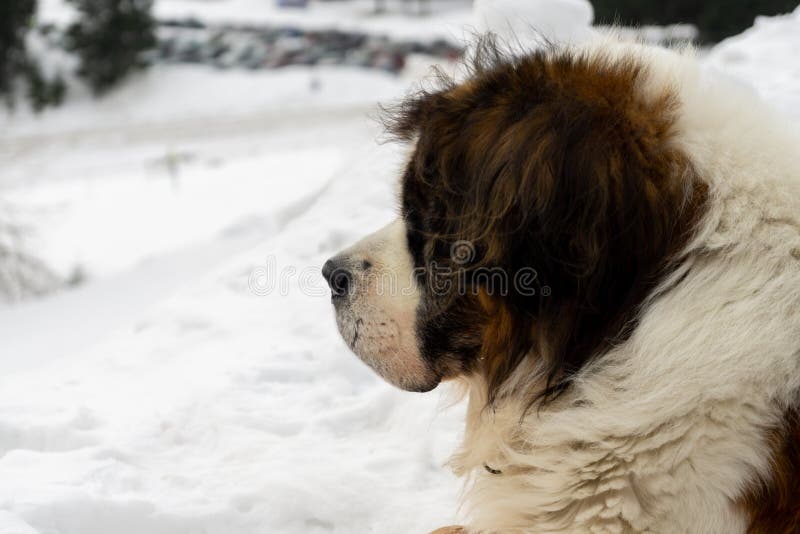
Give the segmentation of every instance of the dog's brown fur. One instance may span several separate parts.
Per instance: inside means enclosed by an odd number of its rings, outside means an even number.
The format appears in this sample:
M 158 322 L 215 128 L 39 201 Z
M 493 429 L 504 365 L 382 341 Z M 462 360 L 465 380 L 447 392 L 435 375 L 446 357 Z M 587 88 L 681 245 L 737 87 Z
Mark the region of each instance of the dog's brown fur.
M 783 425 L 770 431 L 768 437 L 772 451 L 771 479 L 756 481 L 739 501 L 740 506 L 747 512 L 751 521 L 748 534 L 795 534 L 800 532 L 800 416 L 796 410 L 790 410 L 787 414 Z

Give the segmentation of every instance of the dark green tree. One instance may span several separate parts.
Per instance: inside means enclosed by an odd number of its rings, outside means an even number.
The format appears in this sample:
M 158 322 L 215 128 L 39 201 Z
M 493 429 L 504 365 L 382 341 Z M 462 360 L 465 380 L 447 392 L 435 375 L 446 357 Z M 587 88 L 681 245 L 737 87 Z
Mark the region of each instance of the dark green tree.
M 68 28 L 66 36 L 67 48 L 77 54 L 80 60 L 78 75 L 85 80 L 96 94 L 101 94 L 112 87 L 132 71 L 147 67 L 145 52 L 155 47 L 157 43 L 155 32 L 156 24 L 151 14 L 152 0 L 67 0 L 79 10 L 79 19 Z
M 741 32 L 752 25 L 756 15 L 774 15 L 793 11 L 798 5 L 798 0 L 710 0 L 706 1 L 690 0 L 591 0 L 595 10 L 595 23 L 607 24 L 617 22 L 624 25 L 691 23 L 697 26 L 700 32 L 700 39 L 707 42 L 715 42 L 727 37 Z
M 2 0 L 0 4 L 0 93 L 9 105 L 13 105 L 16 81 L 19 76 L 25 73 L 28 62 L 25 44 L 25 37 L 31 25 L 36 8 L 36 0 Z
M 49 106 L 57 106 L 61 104 L 64 98 L 66 91 L 66 85 L 60 74 L 56 74 L 52 79 L 48 79 L 44 76 L 40 67 L 36 62 L 29 60 L 24 73 L 28 83 L 28 99 L 33 109 L 38 112 Z

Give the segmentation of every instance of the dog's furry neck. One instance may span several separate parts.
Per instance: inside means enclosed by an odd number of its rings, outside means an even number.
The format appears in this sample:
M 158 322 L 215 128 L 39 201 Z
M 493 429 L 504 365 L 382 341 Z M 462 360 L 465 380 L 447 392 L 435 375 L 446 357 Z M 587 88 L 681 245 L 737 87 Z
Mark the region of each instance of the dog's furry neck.
M 665 532 L 683 528 L 688 532 L 744 532 L 748 518 L 736 505 L 736 483 L 745 461 L 752 473 L 765 470 L 768 459 L 750 453 L 764 448 L 759 425 L 768 409 L 747 408 L 728 402 L 702 405 L 686 411 L 656 417 L 643 405 L 638 412 L 626 411 L 624 399 L 618 413 L 606 412 L 569 395 L 539 411 L 507 397 L 488 409 L 485 403 L 485 388 L 473 378 L 470 388 L 464 444 L 451 460 L 455 472 L 466 477 L 466 509 L 474 532 Z M 736 449 L 739 457 L 733 460 L 728 448 Z M 730 491 L 714 491 L 722 486 Z

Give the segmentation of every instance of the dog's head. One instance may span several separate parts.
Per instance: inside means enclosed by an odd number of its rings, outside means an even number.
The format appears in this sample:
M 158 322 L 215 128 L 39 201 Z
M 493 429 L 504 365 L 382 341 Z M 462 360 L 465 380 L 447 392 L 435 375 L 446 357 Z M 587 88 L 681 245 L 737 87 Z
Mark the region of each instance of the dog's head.
M 519 383 L 509 380 L 523 361 L 535 361 L 537 395 L 554 396 L 565 389 L 574 373 L 632 331 L 638 308 L 677 261 L 701 212 L 707 192 L 678 146 L 673 126 L 679 104 L 668 86 L 659 90 L 648 84 L 647 69 L 632 55 L 612 56 L 547 49 L 524 57 L 504 57 L 490 40 L 482 42 L 463 83 L 448 81 L 435 91 L 423 91 L 389 112 L 389 132 L 415 145 L 402 178 L 401 218 L 331 259 L 322 272 L 331 285 L 339 330 L 354 352 L 388 381 L 406 390 L 427 391 L 444 379 L 477 372 L 487 380 L 491 399 Z

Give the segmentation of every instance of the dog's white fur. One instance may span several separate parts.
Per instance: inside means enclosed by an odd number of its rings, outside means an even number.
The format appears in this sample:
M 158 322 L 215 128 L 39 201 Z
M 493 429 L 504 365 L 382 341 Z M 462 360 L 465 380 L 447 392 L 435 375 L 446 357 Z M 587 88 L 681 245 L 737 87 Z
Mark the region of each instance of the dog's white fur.
M 348 259 L 352 276 L 353 292 L 359 296 L 347 305 L 337 307 L 336 320 L 340 332 L 354 353 L 387 381 L 402 388 L 413 389 L 419 385 L 431 382 L 430 372 L 420 353 L 416 336 L 416 313 L 420 300 L 420 292 L 415 280 L 413 260 L 407 246 L 404 221 L 399 218 L 383 228 L 365 237 L 340 254 Z M 360 268 L 364 261 L 369 263 L 369 269 Z
M 668 87 L 680 97 L 675 139 L 710 189 L 708 206 L 695 239 L 686 247 L 690 260 L 655 291 L 642 309 L 638 325 L 629 340 L 581 371 L 571 390 L 543 410 L 526 410 L 526 399 L 515 396 L 498 401 L 493 409 L 486 407 L 486 386 L 479 377 L 467 377 L 469 400 L 466 436 L 461 451 L 452 459 L 456 472 L 470 476 L 466 494 L 469 533 L 520 532 L 620 533 L 635 532 L 733 534 L 746 532 L 747 516 L 734 502 L 760 477 L 769 481 L 771 464 L 767 430 L 779 425 L 786 408 L 796 404 L 800 378 L 800 164 L 796 155 L 800 143 L 775 114 L 748 92 L 702 69 L 690 51 L 679 53 L 606 39 L 588 46 L 584 53 L 634 57 L 648 67 L 644 95 L 656 96 Z M 511 380 L 532 384 L 536 373 L 534 356 Z M 503 473 L 490 474 L 485 465 Z

